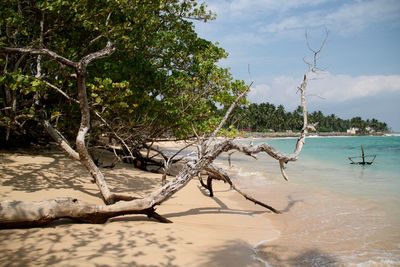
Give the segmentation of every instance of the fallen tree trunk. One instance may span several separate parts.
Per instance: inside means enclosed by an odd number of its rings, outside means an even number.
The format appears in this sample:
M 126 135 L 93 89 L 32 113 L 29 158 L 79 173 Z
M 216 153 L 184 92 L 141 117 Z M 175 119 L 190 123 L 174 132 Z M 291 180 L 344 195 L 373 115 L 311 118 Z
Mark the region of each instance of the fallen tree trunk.
M 130 209 L 123 205 L 96 205 L 83 202 L 75 198 L 66 197 L 47 200 L 31 202 L 27 201 L 4 201 L 0 203 L 0 228 L 32 227 L 45 225 L 56 220 L 65 218 L 80 222 L 91 223 L 104 223 L 110 218 L 122 215 L 133 214 L 144 214 L 161 222 L 172 222 L 157 214 L 154 208 L 141 209 L 140 200 L 132 204 Z
M 0 228 L 39 226 L 47 224 L 55 220 L 64 218 L 68 218 L 83 222 L 92 223 L 104 223 L 110 218 L 117 216 L 128 214 L 145 214 L 158 220 L 164 222 L 169 221 L 156 213 L 155 212 L 155 206 L 160 205 L 185 186 L 191 179 L 199 174 L 204 169 L 208 166 L 222 153 L 242 146 L 236 145 L 230 140 L 223 140 L 225 141 L 213 144 L 208 150 L 200 159 L 187 162 L 183 169 L 177 177 L 160 188 L 155 190 L 144 198 L 127 201 L 123 201 L 108 205 L 94 205 L 83 202 L 73 198 L 60 198 L 36 202 L 18 201 L 6 201 L 0 202 Z M 269 209 L 274 210 L 271 206 Z
M 129 214 L 145 214 L 162 222 L 171 222 L 157 214 L 154 207 L 161 204 L 182 188 L 196 175 L 217 156 L 223 151 L 218 149 L 214 154 L 209 157 L 203 158 L 196 163 L 188 163 L 178 176 L 173 180 L 162 187 L 154 191 L 144 198 L 118 202 L 110 205 L 95 205 L 82 202 L 74 198 L 59 198 L 35 202 L 21 201 L 4 201 L 0 202 L 0 228 L 5 228 L 39 226 L 47 224 L 58 219 L 67 218 L 82 222 L 93 223 L 104 223 L 110 218 L 117 216 Z

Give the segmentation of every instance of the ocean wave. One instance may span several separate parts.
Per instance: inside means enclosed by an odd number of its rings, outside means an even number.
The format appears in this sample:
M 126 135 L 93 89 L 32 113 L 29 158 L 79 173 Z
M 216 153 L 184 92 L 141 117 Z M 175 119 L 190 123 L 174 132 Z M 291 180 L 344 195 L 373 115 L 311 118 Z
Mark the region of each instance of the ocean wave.
M 388 134 L 384 134 L 384 136 L 390 136 L 388 137 L 395 136 L 400 136 L 400 133 L 392 133 Z

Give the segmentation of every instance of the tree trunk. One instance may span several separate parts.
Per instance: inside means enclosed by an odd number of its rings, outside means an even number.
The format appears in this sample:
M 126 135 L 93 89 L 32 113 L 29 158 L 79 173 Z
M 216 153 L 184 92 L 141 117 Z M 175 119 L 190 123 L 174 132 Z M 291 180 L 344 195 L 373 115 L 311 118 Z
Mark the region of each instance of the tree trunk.
M 101 193 L 103 199 L 106 204 L 113 204 L 115 200 L 108 187 L 103 174 L 95 164 L 86 147 L 85 138 L 90 128 L 90 112 L 88 103 L 84 73 L 86 72 L 84 66 L 82 70 L 77 70 L 77 82 L 79 102 L 81 114 L 81 122 L 79 130 L 76 139 L 76 149 L 79 155 L 79 158 L 81 162 L 88 170 L 93 178 L 99 189 Z
M 145 214 L 149 217 L 153 217 L 162 222 L 170 222 L 170 221 L 158 215 L 153 208 L 144 209 L 140 200 L 130 203 L 130 208 L 125 205 L 97 205 L 86 203 L 74 198 L 65 197 L 67 198 L 58 198 L 50 200 L 46 200 L 33 202 L 23 201 L 4 201 L 0 203 L 0 228 L 10 228 L 23 227 L 42 226 L 59 219 L 68 218 L 79 222 L 92 223 L 104 223 L 110 218 L 122 215 L 133 214 Z
M 19 53 L 35 55 L 45 55 L 53 59 L 66 66 L 68 66 L 74 69 L 77 75 L 77 86 L 81 116 L 81 124 L 76 139 L 76 152 L 70 147 L 60 133 L 53 131 L 52 127 L 45 123 L 44 124 L 50 135 L 56 139 L 56 140 L 68 155 L 73 158 L 77 158 L 77 153 L 79 156 L 78 158 L 81 162 L 88 170 L 95 181 L 101 193 L 103 199 L 106 204 L 112 204 L 119 200 L 131 200 L 134 198 L 127 196 L 121 196 L 116 194 L 112 194 L 109 189 L 105 180 L 104 176 L 93 161 L 86 147 L 85 138 L 90 128 L 90 112 L 87 95 L 85 80 L 87 72 L 86 68 L 92 61 L 111 55 L 115 50 L 115 48 L 111 42 L 107 42 L 106 47 L 101 50 L 91 53 L 81 58 L 79 62 L 75 62 L 63 57 L 52 51 L 44 48 L 37 49 L 35 48 L 16 48 L 6 47 L 2 49 L 6 52 L 15 53 Z
M 59 198 L 35 202 L 23 201 L 6 201 L 0 202 L 0 228 L 8 228 L 38 226 L 47 224 L 58 219 L 67 218 L 82 222 L 93 223 L 104 223 L 110 218 L 117 216 L 129 214 L 145 214 L 162 222 L 171 222 L 156 213 L 154 207 L 161 204 L 182 188 L 210 162 L 210 158 L 203 158 L 195 164 L 188 164 L 176 178 L 162 187 L 154 191 L 145 198 L 119 202 L 109 205 L 95 205 L 86 203 L 73 198 Z
M 186 185 L 192 178 L 196 176 L 204 169 L 212 163 L 220 154 L 229 150 L 241 148 L 243 152 L 243 147 L 234 143 L 230 140 L 226 140 L 215 144 L 211 147 L 206 154 L 195 162 L 187 162 L 180 173 L 176 178 L 160 188 L 155 190 L 144 198 L 127 201 L 118 202 L 110 205 L 91 205 L 72 198 L 63 198 L 38 202 L 8 201 L 0 202 L 0 227 L 14 227 L 43 225 L 55 220 L 63 218 L 69 218 L 84 222 L 95 223 L 104 223 L 109 218 L 126 214 L 146 214 L 159 220 L 166 220 L 154 212 L 154 207 L 161 204 L 167 200 Z M 254 150 L 259 152 L 263 150 L 255 147 Z

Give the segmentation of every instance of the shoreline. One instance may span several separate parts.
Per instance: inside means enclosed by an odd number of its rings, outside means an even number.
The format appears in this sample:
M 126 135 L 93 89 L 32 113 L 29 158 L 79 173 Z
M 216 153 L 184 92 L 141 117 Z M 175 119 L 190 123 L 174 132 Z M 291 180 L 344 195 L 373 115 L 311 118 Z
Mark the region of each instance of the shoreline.
M 281 230 L 281 238 L 260 246 L 260 256 L 267 259 L 271 266 L 280 266 L 283 262 L 291 266 L 310 266 L 317 261 L 322 266 L 398 266 L 400 262 L 398 245 L 400 214 L 397 209 L 399 201 L 397 197 L 399 185 L 398 172 L 394 172 L 395 157 L 395 153 L 389 153 L 388 149 L 398 150 L 399 138 L 361 138 L 336 138 L 332 139 L 316 138 L 308 141 L 308 151 L 302 157 L 311 156 L 305 160 L 300 160 L 295 164 L 288 166 L 289 183 L 282 180 L 278 168 L 266 162 L 261 166 L 250 159 L 233 159 L 241 176 L 250 177 L 253 182 L 247 188 L 252 195 L 280 210 L 289 210 L 278 217 L 271 217 L 276 228 Z M 380 161 L 371 168 L 365 168 L 348 164 L 345 157 L 341 157 L 344 151 L 351 151 L 352 147 L 359 147 L 359 143 L 364 143 L 368 140 L 374 155 L 379 150 L 388 155 L 380 155 Z M 258 177 L 263 177 L 265 172 L 267 177 L 273 176 L 272 181 L 262 183 Z M 268 188 L 264 192 L 260 192 L 260 188 Z M 392 173 L 381 172 L 391 169 Z M 293 143 L 292 139 L 286 143 Z
M 215 197 L 210 199 L 200 187 L 197 180 L 192 180 L 180 191 L 156 209 L 159 213 L 173 221 L 173 224 L 163 224 L 147 219 L 145 215 L 122 216 L 110 219 L 106 224 L 83 224 L 62 220 L 40 228 L 0 230 L 0 266 L 46 266 L 50 265 L 75 266 L 96 266 L 96 264 L 112 266 L 162 266 L 266 266 L 255 256 L 256 246 L 261 240 L 276 240 L 280 234 L 273 224 L 271 218 L 273 214 L 247 201 L 222 182 L 215 182 Z M 11 199 L 38 200 L 66 196 L 75 197 L 92 204 L 102 204 L 96 186 L 90 182 L 89 174 L 80 164 L 65 157 L 61 152 L 52 150 L 34 151 L 25 151 L 19 150 L 15 152 L 3 151 L 0 155 L 0 200 Z M 112 172 L 103 169 L 111 190 L 117 192 L 128 192 L 133 189 L 136 194 L 144 195 L 160 185 L 162 175 L 138 170 L 129 165 L 119 164 Z
M 279 138 L 294 137 L 292 138 L 298 137 L 300 133 L 298 132 L 242 132 L 236 137 L 241 138 Z M 380 132 L 365 134 L 353 134 L 345 132 L 315 132 L 317 133 L 312 132 L 307 135 L 307 137 L 349 137 L 370 136 L 384 136 L 392 134 L 396 134 L 394 133 L 386 133 Z

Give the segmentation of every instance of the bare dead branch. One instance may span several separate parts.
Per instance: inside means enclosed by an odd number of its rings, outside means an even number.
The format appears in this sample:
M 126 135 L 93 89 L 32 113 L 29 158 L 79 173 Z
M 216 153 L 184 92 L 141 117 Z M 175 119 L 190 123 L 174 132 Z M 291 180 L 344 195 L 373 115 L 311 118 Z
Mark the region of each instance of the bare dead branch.
M 126 143 L 124 139 L 120 137 L 110 124 L 102 117 L 100 113 L 95 110 L 93 110 L 93 112 L 107 127 L 112 133 L 126 149 L 128 152 L 131 158 L 133 159 L 135 158 L 132 153 L 132 152 L 129 147 Z M 69 100 L 79 104 L 79 101 L 71 97 L 58 87 L 52 84 L 45 80 L 41 79 L 41 81 L 45 83 L 48 86 L 55 90 Z
M 246 90 L 245 90 L 237 96 L 233 103 L 230 106 L 226 112 L 223 118 L 216 129 L 212 132 L 210 136 L 210 140 L 212 140 L 225 124 L 227 120 L 231 114 L 233 110 L 237 105 L 240 100 L 249 92 L 251 85 L 252 87 L 253 81 L 247 88 Z
M 66 154 L 66 155 L 75 160 L 80 160 L 79 154 L 72 148 L 64 136 L 56 129 L 46 120 L 44 120 L 43 123 L 44 128 L 46 129 L 49 134 L 58 144 L 61 148 Z
M 325 36 L 323 40 L 318 49 L 313 49 L 309 41 L 308 33 L 306 30 L 305 35 L 305 37 L 308 49 L 313 53 L 312 63 L 307 62 L 304 58 L 303 60 L 309 67 L 309 71 L 314 72 L 318 71 L 317 63 L 318 57 L 322 50 L 326 44 L 329 35 L 329 31 L 326 27 L 325 29 Z
M 279 160 L 279 162 L 281 173 L 283 177 L 287 182 L 288 180 L 288 178 L 285 171 L 284 172 L 285 167 L 284 164 L 285 164 L 284 160 Z
M 176 163 L 185 158 L 186 157 L 181 157 L 180 159 L 173 161 L 173 159 L 177 156 L 184 150 L 191 146 L 193 146 L 195 142 L 190 142 L 190 143 L 184 146 L 180 149 L 174 154 L 166 159 L 164 157 L 164 172 L 162 178 L 162 183 L 165 183 L 167 174 L 168 174 L 170 169 L 172 165 L 172 163 Z
M 282 213 L 271 206 L 256 199 L 250 196 L 245 193 L 234 184 L 227 173 L 222 169 L 211 164 L 206 168 L 205 168 L 210 174 L 209 178 L 208 179 L 206 188 L 210 190 L 210 196 L 213 196 L 212 191 L 212 179 L 221 180 L 228 183 L 231 187 L 234 190 L 244 197 L 244 198 L 273 212 L 277 214 Z
M 74 102 L 78 104 L 79 104 L 79 101 L 74 98 L 71 97 L 61 89 L 58 87 L 43 79 L 39 79 L 48 86 L 55 90 L 69 100 Z
M 77 66 L 82 71 L 85 69 L 88 64 L 97 59 L 103 58 L 111 55 L 116 49 L 111 41 L 108 41 L 106 45 L 106 47 L 101 50 L 97 51 L 87 55 L 80 60 Z
M 5 47 L 1 49 L 0 48 L 0 52 L 13 53 L 19 53 L 37 55 L 45 55 L 61 63 L 61 64 L 75 68 L 77 67 L 77 63 L 74 62 L 68 59 L 63 57 L 52 51 L 45 48 L 19 48 Z

